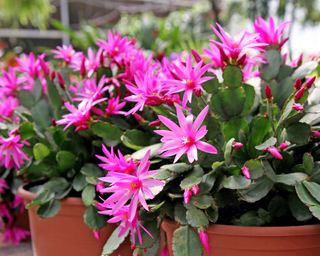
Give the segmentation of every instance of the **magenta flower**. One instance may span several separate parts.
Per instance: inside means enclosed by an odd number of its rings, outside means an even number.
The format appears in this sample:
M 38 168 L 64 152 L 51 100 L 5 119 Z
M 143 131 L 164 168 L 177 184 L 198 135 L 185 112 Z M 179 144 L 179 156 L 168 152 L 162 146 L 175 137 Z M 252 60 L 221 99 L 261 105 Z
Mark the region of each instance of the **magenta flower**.
M 10 242 L 14 244 L 18 244 L 23 240 L 29 237 L 30 236 L 30 232 L 21 228 L 17 227 L 6 227 L 3 234 L 3 238 L 5 242 Z
M 200 140 L 206 135 L 208 131 L 205 125 L 201 126 L 202 123 L 208 112 L 208 106 L 206 106 L 200 113 L 193 123 L 193 116 L 189 115 L 185 117 L 180 107 L 176 108 L 179 126 L 166 117 L 162 116 L 158 116 L 160 120 L 164 125 L 170 129 L 170 131 L 166 130 L 155 130 L 156 133 L 162 136 L 161 140 L 163 143 L 163 147 L 159 150 L 163 157 L 167 157 L 175 155 L 174 162 L 177 162 L 180 157 L 184 154 L 187 154 L 188 159 L 191 164 L 194 160 L 198 160 L 197 150 L 212 154 L 217 154 L 217 149 L 213 146 Z
M 134 175 L 136 170 L 137 165 L 133 160 L 129 158 L 125 158 L 120 151 L 119 149 L 118 152 L 118 157 L 114 152 L 113 146 L 112 148 L 111 146 L 111 151 L 109 152 L 105 145 L 102 145 L 102 150 L 105 155 L 106 156 L 101 156 L 97 155 L 95 156 L 103 162 L 104 163 L 97 165 L 100 166 L 102 169 L 113 172 L 118 172 L 127 174 Z
M 167 246 L 165 246 L 161 249 L 160 254 L 160 256 L 170 256 L 169 251 Z
M 257 39 L 257 42 L 266 44 L 266 46 L 281 48 L 283 45 L 288 39 L 288 37 L 284 38 L 283 39 L 283 35 L 284 31 L 289 24 L 289 22 L 284 22 L 279 25 L 279 27 L 276 27 L 274 20 L 271 16 L 269 19 L 269 21 L 265 21 L 263 18 L 259 17 L 255 20 L 254 25 L 255 32 L 259 34 L 259 36 Z
M 19 120 L 18 116 L 17 118 L 13 118 L 14 112 L 15 110 L 19 105 L 18 99 L 10 96 L 3 99 L 0 98 L 0 122 L 2 122 L 7 118 L 12 119 L 10 120 L 15 123 Z
M 297 111 L 303 111 L 304 110 L 304 106 L 302 104 L 298 103 L 293 103 L 292 109 L 296 110 Z
M 232 147 L 235 149 L 242 149 L 244 145 L 243 144 L 243 143 L 235 141 L 232 143 Z
M 56 46 L 58 47 L 56 49 L 51 51 L 54 55 L 54 58 L 57 59 L 62 59 L 66 64 L 70 64 L 73 60 L 74 56 L 80 53 L 76 53 L 72 45 L 66 46 L 68 45 L 64 45 L 60 46 Z
M 9 187 L 5 179 L 0 178 L 0 194 L 3 194 L 6 189 L 9 189 Z
M 210 245 L 208 236 L 207 232 L 203 229 L 201 229 L 203 228 L 199 229 L 199 238 L 203 248 L 204 248 L 205 252 L 208 253 L 210 252 Z
M 76 127 L 75 131 L 85 130 L 89 128 L 90 112 L 93 106 L 105 100 L 106 99 L 101 99 L 96 101 L 88 100 L 84 100 L 76 107 L 67 102 L 64 104 L 65 106 L 71 113 L 63 115 L 61 120 L 58 120 L 56 123 L 59 125 L 66 125 L 64 129 L 65 131 L 68 127 L 72 126 Z
M 131 223 L 133 221 L 137 212 L 139 202 L 147 212 L 149 208 L 146 202 L 146 199 L 153 199 L 156 194 L 152 191 L 157 188 L 161 190 L 164 185 L 164 182 L 152 178 L 158 171 L 149 171 L 150 163 L 149 159 L 150 153 L 149 150 L 141 161 L 134 175 L 127 174 L 113 171 L 108 173 L 106 177 L 100 178 L 100 180 L 111 184 L 109 187 L 104 189 L 102 192 L 113 193 L 109 198 L 104 201 L 104 205 L 112 205 L 113 207 L 112 212 L 114 213 L 120 209 L 129 201 L 129 214 L 128 218 Z
M 16 96 L 16 93 L 20 90 L 18 89 L 23 89 L 27 90 L 32 88 L 26 88 L 23 86 L 25 81 L 25 78 L 19 77 L 17 76 L 16 71 L 15 69 L 11 68 L 9 68 L 8 71 L 3 70 L 2 72 L 2 76 L 0 78 L 0 90 L 1 94 L 11 96 Z
M 29 159 L 28 157 L 21 149 L 24 145 L 24 144 L 20 142 L 20 137 L 19 135 L 9 134 L 11 135 L 7 138 L 0 137 L 0 165 L 8 169 L 15 167 L 16 169 L 20 169 L 24 162 L 24 161 Z
M 289 145 L 289 143 L 288 142 L 284 142 L 280 144 L 279 149 L 283 150 L 287 148 Z
M 17 68 L 20 72 L 27 74 L 31 77 L 34 78 L 38 77 L 40 69 L 41 68 L 39 62 L 36 58 L 32 52 L 28 54 L 30 55 L 23 54 L 20 58 L 17 58 L 17 61 L 19 65 Z
M 120 103 L 120 98 L 118 97 L 116 98 L 109 98 L 107 102 L 107 106 L 105 110 L 105 112 L 107 116 L 116 115 L 124 115 L 125 113 L 126 112 L 120 110 L 125 106 L 125 104 L 127 103 L 123 102 Z
M 279 149 L 273 146 L 269 147 L 265 150 L 268 152 L 277 159 L 282 160 L 283 158 L 281 154 Z
M 109 88 L 109 86 L 106 86 L 106 80 L 105 76 L 102 76 L 98 84 L 96 83 L 96 79 L 94 78 L 85 79 L 82 81 L 76 84 L 76 86 L 69 88 L 77 95 L 72 99 L 76 101 L 90 100 L 95 101 L 99 100 L 103 97 L 103 93 L 107 91 Z
M 185 189 L 184 192 L 183 196 L 184 198 L 184 202 L 185 204 L 189 204 L 190 201 L 192 196 L 192 191 L 189 189 Z
M 184 92 L 184 94 L 182 102 L 182 106 L 186 106 L 187 102 L 191 103 L 193 94 L 200 96 L 202 91 L 202 84 L 209 80 L 213 78 L 208 76 L 203 76 L 210 66 L 210 64 L 204 65 L 202 60 L 197 63 L 195 67 L 192 66 L 192 58 L 189 54 L 186 59 L 186 65 L 180 59 L 180 62 L 176 64 L 172 64 L 175 70 L 176 79 L 167 79 L 161 80 L 165 85 L 170 88 L 168 94 L 174 94 Z
M 245 178 L 249 180 L 250 178 L 251 180 L 251 176 L 249 168 L 245 166 L 244 165 L 241 169 L 242 173 L 245 177 Z

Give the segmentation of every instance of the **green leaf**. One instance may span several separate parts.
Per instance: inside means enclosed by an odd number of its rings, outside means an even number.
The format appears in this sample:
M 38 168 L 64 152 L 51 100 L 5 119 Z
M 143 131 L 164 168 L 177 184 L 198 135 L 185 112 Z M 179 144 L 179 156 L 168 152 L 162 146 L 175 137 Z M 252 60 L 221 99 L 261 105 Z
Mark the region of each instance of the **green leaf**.
M 43 185 L 44 189 L 52 192 L 59 192 L 66 189 L 69 185 L 69 183 L 65 178 L 61 177 L 56 177 L 52 178 L 47 182 Z
M 43 99 L 41 100 L 33 106 L 31 107 L 31 111 L 33 119 L 38 126 L 43 129 L 45 129 L 50 126 L 51 122 L 51 116 L 49 106 L 47 102 Z
M 146 153 L 150 150 L 150 158 L 151 158 L 157 155 L 160 148 L 161 148 L 162 144 L 163 143 L 160 143 L 145 147 L 137 151 L 131 155 L 132 158 L 138 160 L 142 160 Z
M 239 117 L 241 118 L 233 118 L 227 121 L 223 122 L 223 133 L 225 140 L 225 141 L 229 141 L 230 139 L 234 138 L 238 140 L 240 136 L 239 135 L 240 132 L 247 129 L 248 127 L 248 123 L 246 119 Z
M 227 65 L 229 66 L 226 66 L 223 72 L 223 74 L 224 84 L 232 88 L 241 86 L 242 80 L 242 72 L 240 68 L 236 66 L 231 65 Z
M 274 137 L 271 137 L 261 144 L 254 147 L 258 150 L 263 150 L 267 148 L 275 145 L 277 141 L 278 140 Z
M 214 207 L 211 207 L 205 210 L 205 213 L 208 219 L 211 223 L 216 223 L 218 219 L 219 215 L 218 207 L 216 206 L 212 206 Z
M 217 92 L 217 91 L 220 86 L 219 80 L 217 78 L 213 78 L 215 79 L 212 79 L 208 81 L 206 81 L 203 85 L 204 90 L 208 92 L 209 93 L 213 93 Z
M 308 75 L 312 73 L 318 66 L 318 62 L 316 61 L 311 61 L 306 63 L 305 63 L 301 66 L 296 69 L 292 75 L 294 79 L 301 78 L 303 78 Z
M 241 195 L 242 199 L 250 203 L 254 203 L 254 202 L 258 201 L 266 196 L 272 188 L 274 184 L 270 179 L 264 176 L 263 176 L 250 185 L 249 188 L 243 190 L 239 190 L 239 194 Z
M 197 195 L 192 197 L 190 203 L 194 205 L 196 207 L 200 209 L 206 209 L 210 207 L 213 203 L 214 201 L 213 197 L 212 197 L 208 195 Z M 203 193 L 203 191 L 200 192 Z
M 159 180 L 165 180 L 171 177 L 172 177 L 172 173 L 169 171 L 165 169 L 161 169 L 156 173 L 157 174 L 152 177 Z
M 270 202 L 268 206 L 268 210 L 270 213 L 272 217 L 277 218 L 284 216 L 287 213 L 288 209 L 288 204 L 286 200 L 282 197 L 278 196 L 274 196 Z
M 280 53 L 276 50 L 269 50 L 265 53 L 266 61 L 267 59 L 267 64 L 263 65 L 261 69 L 261 78 L 268 81 L 274 78 L 278 75 L 280 67 L 282 63 L 282 58 Z
M 70 169 L 74 166 L 76 161 L 76 157 L 72 152 L 63 150 L 61 151 L 59 151 L 56 155 L 56 160 L 60 169 L 65 170 Z
M 291 142 L 292 144 L 303 145 L 307 144 L 308 143 L 311 131 L 311 129 L 309 125 L 305 123 L 296 123 L 286 128 L 287 136 L 287 140 Z
M 203 176 L 202 180 L 199 187 L 200 187 L 200 192 L 204 194 L 209 192 L 213 187 L 215 183 L 216 179 L 216 175 L 213 170 Z
M 233 138 L 232 138 L 226 143 L 224 155 L 226 165 L 229 165 L 231 163 L 231 159 L 232 159 L 231 155 L 233 148 L 232 146 L 234 141 L 236 140 Z
M 18 92 L 18 96 L 20 104 L 28 109 L 32 108 L 35 104 L 36 101 L 35 100 L 34 96 L 31 92 L 23 90 L 22 90 Z
M 175 230 L 175 231 L 173 235 L 172 246 L 174 256 L 201 256 L 202 254 L 202 247 L 200 242 L 199 237 L 194 231 L 193 229 L 188 226 L 182 226 Z
M 47 157 L 50 153 L 50 152 L 49 148 L 45 145 L 41 143 L 38 143 L 34 145 L 33 150 L 33 154 L 35 158 L 36 161 L 40 161 Z
M 20 124 L 19 131 L 19 135 L 20 135 L 22 140 L 27 140 L 33 137 L 35 134 L 33 123 L 29 122 L 23 122 L 21 123 Z
M 87 207 L 93 204 L 95 197 L 95 186 L 91 185 L 87 185 L 84 189 L 81 194 L 82 200 L 85 206 L 87 206 Z
M 310 211 L 307 206 L 300 201 L 298 197 L 294 194 L 290 194 L 288 200 L 289 207 L 293 216 L 299 221 L 306 221 L 312 218 L 312 215 Z
M 123 144 L 129 148 L 136 150 L 140 150 L 141 149 L 149 144 L 149 139 L 148 135 L 144 132 L 135 129 L 133 130 L 129 130 L 124 133 L 121 137 L 121 140 Z
M 59 211 L 61 207 L 60 202 L 61 201 L 55 200 L 51 200 L 45 203 L 46 204 L 41 205 L 37 211 L 37 214 L 42 218 L 49 218 L 55 216 Z
M 249 168 L 252 180 L 253 179 L 257 179 L 261 177 L 264 173 L 264 170 L 262 162 L 259 160 L 250 160 L 245 163 L 245 166 Z
M 303 156 L 303 166 L 306 172 L 310 175 L 312 174 L 314 166 L 314 160 L 311 154 L 309 153 L 305 153 Z
M 245 213 L 238 219 L 234 220 L 234 224 L 236 225 L 245 226 L 261 226 L 266 224 L 270 222 L 270 216 L 268 212 L 262 209 L 258 209 L 258 211 L 250 211 Z
M 319 221 L 320 219 L 320 206 L 318 205 L 316 206 L 312 206 L 309 208 L 313 216 L 316 217 Z
M 150 221 L 144 221 L 142 224 L 151 235 L 151 236 L 145 232 L 141 232 L 143 244 L 142 242 L 142 244 L 139 243 L 138 239 L 136 239 L 136 247 L 142 248 L 145 249 L 152 247 L 153 245 L 157 240 L 157 238 L 159 238 L 160 233 L 160 229 L 157 224 L 157 221 L 154 221 L 154 219 Z
M 248 84 L 244 84 L 245 93 L 246 97 L 244 106 L 243 110 L 241 114 L 243 116 L 249 114 L 252 110 L 253 109 L 256 96 L 254 87 Z
M 78 173 L 73 180 L 72 185 L 74 189 L 75 190 L 79 192 L 79 191 L 83 190 L 87 183 L 84 175 L 80 173 Z
M 318 205 L 318 203 L 316 199 L 312 196 L 303 184 L 302 182 L 295 184 L 295 189 L 298 196 L 301 201 L 308 206 L 311 206 Z
M 43 204 L 52 200 L 53 198 L 54 200 L 55 194 L 53 192 L 46 190 L 44 190 L 33 200 L 29 203 L 27 204 L 26 208 L 28 209 L 34 206 Z
M 106 221 L 104 216 L 99 214 L 97 211 L 98 211 L 95 206 L 90 206 L 85 210 L 84 217 L 84 221 L 89 228 L 96 230 L 100 229 L 105 226 Z
M 108 239 L 103 248 L 102 255 L 103 256 L 108 256 L 110 255 L 118 249 L 120 245 L 124 242 L 129 233 L 129 229 L 121 236 L 119 236 L 119 233 L 121 228 L 119 225 L 113 232 L 109 238 Z
M 302 181 L 308 178 L 308 177 L 309 176 L 304 173 L 298 173 L 299 172 L 295 173 L 283 174 L 276 175 L 276 179 L 275 182 L 280 183 L 287 184 L 285 185 L 293 186 L 297 183 Z
M 160 169 L 167 170 L 171 172 L 178 173 L 183 173 L 190 170 L 192 167 L 192 166 L 185 163 L 177 163 L 173 164 L 170 164 L 161 166 Z
M 250 186 L 251 182 L 251 181 L 242 176 L 228 176 L 230 177 L 225 177 L 222 182 L 223 187 L 229 189 L 244 189 Z
M 104 139 L 105 139 L 106 144 L 109 146 L 113 146 L 117 145 L 120 141 L 121 135 L 122 135 L 122 131 L 117 127 L 109 123 L 103 122 L 99 122 L 92 125 L 92 130 L 94 134 Z
M 181 181 L 180 185 L 181 189 L 190 189 L 192 186 L 197 185 L 202 181 L 203 171 L 201 167 L 197 165 L 195 167 L 194 165 L 193 171 Z
M 209 224 L 209 223 L 208 219 L 203 211 L 191 205 L 187 205 L 186 219 L 187 219 L 188 224 L 192 226 L 193 227 L 203 227 Z
M 314 198 L 320 203 L 320 185 L 314 182 L 307 181 L 303 181 L 303 184 L 305 187 Z
M 47 86 L 49 102 L 53 109 L 55 114 L 56 119 L 57 118 L 61 115 L 60 114 L 62 103 L 61 96 L 60 96 L 58 91 L 56 87 L 52 82 L 48 81 Z
M 87 177 L 91 177 L 98 178 L 103 176 L 103 172 L 99 169 L 99 167 L 94 164 L 90 163 L 85 164 L 81 169 L 80 172 Z
M 182 225 L 183 225 L 187 224 L 186 213 L 186 209 L 183 205 L 182 203 L 177 203 L 176 205 L 175 203 L 174 210 L 174 217 L 175 221 Z

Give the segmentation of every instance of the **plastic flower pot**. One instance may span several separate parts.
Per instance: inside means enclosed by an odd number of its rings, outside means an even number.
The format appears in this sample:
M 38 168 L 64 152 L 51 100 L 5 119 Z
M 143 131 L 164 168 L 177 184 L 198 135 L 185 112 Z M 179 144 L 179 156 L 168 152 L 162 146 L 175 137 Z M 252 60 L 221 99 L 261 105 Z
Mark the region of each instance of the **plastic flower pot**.
M 283 227 L 252 227 L 244 226 L 218 225 L 210 225 L 207 229 L 211 249 L 209 255 L 212 256 L 292 256 L 314 256 L 319 255 L 320 249 L 320 225 L 285 226 Z M 172 243 L 174 231 L 179 228 L 179 224 L 169 220 L 165 220 L 162 224 L 162 228 L 165 232 L 167 237 L 170 256 L 174 255 L 172 248 Z
M 58 214 L 52 218 L 44 219 L 40 218 L 36 213 L 36 207 L 30 208 L 28 211 L 29 217 L 33 251 L 33 256 L 68 256 L 72 255 L 83 256 L 100 256 L 104 245 L 106 241 L 116 227 L 117 226 L 108 224 L 108 225 L 100 231 L 100 239 L 96 240 L 93 235 L 93 232 L 85 224 L 83 220 L 83 215 L 85 208 L 80 198 L 74 198 L 70 197 L 61 201 L 61 208 Z M 116 256 L 127 256 L 131 255 L 130 242 L 126 241 L 111 255 Z M 19 195 L 23 198 L 26 204 L 32 201 L 36 196 L 36 194 L 28 191 L 24 187 L 20 187 L 18 191 Z

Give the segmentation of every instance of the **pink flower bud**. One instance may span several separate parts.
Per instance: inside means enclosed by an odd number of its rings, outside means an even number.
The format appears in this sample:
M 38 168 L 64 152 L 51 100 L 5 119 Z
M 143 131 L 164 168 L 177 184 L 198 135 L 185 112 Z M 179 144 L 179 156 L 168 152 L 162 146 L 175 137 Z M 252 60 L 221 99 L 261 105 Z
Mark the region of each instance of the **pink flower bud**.
M 184 198 L 184 203 L 187 204 L 190 202 L 192 195 L 192 191 L 189 189 L 185 189 L 184 192 L 184 196 L 183 194 Z
M 272 99 L 272 90 L 270 86 L 268 85 L 270 84 L 266 84 L 265 91 L 266 98 L 269 100 Z
M 161 121 L 159 120 L 154 120 L 156 121 L 151 121 L 149 124 L 150 128 L 151 127 L 159 126 L 161 123 Z
M 98 230 L 93 230 L 93 234 L 95 239 L 98 240 L 100 239 L 100 231 Z
M 242 173 L 245 177 L 247 179 L 251 179 L 251 176 L 249 168 L 245 166 L 244 165 L 241 169 Z
M 197 195 L 200 191 L 200 189 L 198 185 L 193 185 L 195 186 L 192 186 L 191 190 L 194 195 Z
M 101 193 L 101 190 L 104 189 L 104 183 L 102 182 L 100 182 L 96 184 L 96 191 L 100 193 Z
M 200 229 L 199 232 L 199 238 L 203 247 L 204 248 L 205 252 L 209 253 L 210 251 L 210 245 L 208 235 L 207 233 L 204 229 Z
M 56 75 L 55 71 L 52 71 L 50 77 L 51 81 L 55 81 L 54 80 L 56 76 Z
M 307 89 L 311 88 L 312 85 L 316 79 L 316 76 L 314 76 L 310 78 L 307 78 L 306 82 L 304 84 L 304 88 Z
M 167 246 L 166 246 L 162 248 L 160 252 L 160 256 L 169 256 L 169 251 Z
M 305 91 L 305 88 L 303 87 L 297 91 L 294 97 L 295 101 L 299 101 L 303 96 Z
M 240 142 L 233 141 L 235 142 L 232 143 L 232 147 L 235 149 L 239 149 L 243 148 L 244 145 Z
M 83 77 L 87 76 L 86 75 L 86 70 L 85 63 L 86 59 L 85 56 L 82 56 L 81 64 L 80 69 L 80 75 Z
M 285 143 L 281 143 L 279 147 L 279 149 L 283 150 L 287 148 L 289 145 L 288 143 L 284 142 Z
M 304 110 L 304 106 L 302 104 L 298 103 L 294 103 L 292 107 L 294 110 L 299 111 L 303 111 Z
M 280 153 L 279 149 L 275 148 L 277 147 L 271 146 L 273 147 L 269 147 L 268 146 L 267 151 L 277 159 L 282 160 L 283 158 L 281 154 Z
M 310 134 L 314 137 L 320 137 L 320 131 L 315 131 Z
M 143 117 L 140 115 L 136 113 L 133 114 L 133 115 L 136 120 L 140 123 L 144 122 L 145 121 Z
M 57 72 L 57 73 L 58 82 L 60 86 L 64 91 L 65 89 L 65 82 L 63 77 L 60 72 Z
M 302 85 L 302 83 L 301 79 L 298 79 L 295 81 L 294 88 L 297 92 L 301 87 Z
M 199 63 L 201 60 L 202 62 L 202 59 L 198 52 L 195 51 L 197 50 L 191 49 L 191 52 L 196 62 Z

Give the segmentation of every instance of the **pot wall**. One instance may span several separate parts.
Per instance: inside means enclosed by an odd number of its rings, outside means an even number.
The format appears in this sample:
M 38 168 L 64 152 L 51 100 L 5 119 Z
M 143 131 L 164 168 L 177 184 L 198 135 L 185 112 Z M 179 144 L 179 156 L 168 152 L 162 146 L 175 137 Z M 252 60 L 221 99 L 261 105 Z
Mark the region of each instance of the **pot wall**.
M 112 233 L 116 226 L 108 224 L 105 228 L 101 229 L 100 234 L 100 239 L 96 240 L 93 235 L 92 230 L 87 227 L 83 221 L 83 215 L 85 208 L 80 198 L 67 198 L 61 202 L 61 208 L 58 214 L 52 218 L 42 219 L 36 215 L 36 208 L 32 208 L 28 210 L 29 214 L 30 227 L 31 233 L 33 250 L 34 256 L 69 256 L 73 255 L 82 256 L 100 256 L 103 247 L 107 239 Z M 131 256 L 130 244 L 127 239 L 113 255 L 114 256 Z M 26 204 L 35 198 L 35 194 L 20 188 L 19 193 L 24 199 Z
M 320 225 L 297 226 L 291 227 L 248 227 L 221 225 L 210 225 L 207 230 L 209 238 L 211 250 L 210 256 L 320 256 Z M 166 233 L 168 241 L 170 256 L 173 256 L 172 245 L 173 231 L 179 227 L 177 223 L 167 220 L 162 223 L 162 227 Z

